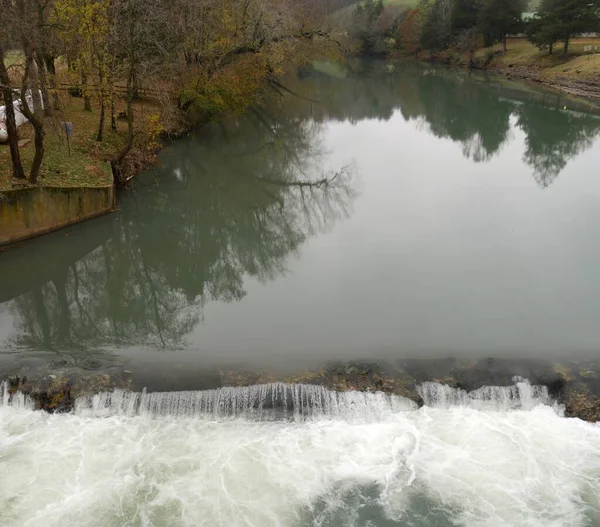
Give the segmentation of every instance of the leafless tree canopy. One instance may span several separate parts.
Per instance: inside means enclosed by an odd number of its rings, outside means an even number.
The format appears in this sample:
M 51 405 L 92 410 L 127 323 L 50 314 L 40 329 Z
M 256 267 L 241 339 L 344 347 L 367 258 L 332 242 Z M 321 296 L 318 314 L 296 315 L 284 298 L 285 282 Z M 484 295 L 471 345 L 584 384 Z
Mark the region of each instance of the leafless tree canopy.
M 0 0 L 0 50 L 17 54 L 22 57 L 13 72 L 5 71 L 4 60 L 0 72 L 7 99 L 9 87 L 16 88 L 23 98 L 29 92 L 33 97 L 33 106 L 25 108 L 24 113 L 35 129 L 35 159 L 28 169 L 31 182 L 36 183 L 44 156 L 44 137 L 48 118 L 60 107 L 56 92 L 61 81 L 56 78 L 67 70 L 71 89 L 80 92 L 87 111 L 99 110 L 97 141 L 103 141 L 106 116 L 110 112 L 111 129 L 116 132 L 115 99 L 123 99 L 128 128 L 122 146 L 112 161 L 117 181 L 140 128 L 135 121 L 134 101 L 142 96 L 150 97 L 161 105 L 162 129 L 177 130 L 196 120 L 224 113 L 241 111 L 254 101 L 269 79 L 278 75 L 290 61 L 303 60 L 315 46 L 328 46 L 335 40 L 329 14 L 335 6 L 326 2 L 276 0 Z M 24 172 L 16 147 L 12 158 L 16 177 L 23 177 Z

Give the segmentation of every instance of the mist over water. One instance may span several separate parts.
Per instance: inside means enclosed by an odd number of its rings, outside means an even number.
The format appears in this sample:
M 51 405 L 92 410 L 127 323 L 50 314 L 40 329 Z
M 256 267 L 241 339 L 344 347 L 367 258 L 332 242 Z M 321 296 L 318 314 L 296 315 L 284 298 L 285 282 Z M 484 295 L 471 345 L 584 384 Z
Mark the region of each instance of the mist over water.
M 418 409 L 414 403 L 399 397 L 351 392 L 336 394 L 315 386 L 272 385 L 204 392 L 137 394 L 120 392 L 79 399 L 73 414 L 51 414 L 33 411 L 24 397 L 9 398 L 7 387 L 3 386 L 0 407 L 0 522 L 5 527 L 69 525 L 112 526 L 133 525 L 180 526 L 393 526 L 592 526 L 600 522 L 600 426 L 562 417 L 560 408 L 552 404 L 545 390 L 520 379 L 514 387 L 492 387 L 468 393 L 431 383 L 421 388 L 426 405 Z M 290 412 L 275 412 L 274 401 Z

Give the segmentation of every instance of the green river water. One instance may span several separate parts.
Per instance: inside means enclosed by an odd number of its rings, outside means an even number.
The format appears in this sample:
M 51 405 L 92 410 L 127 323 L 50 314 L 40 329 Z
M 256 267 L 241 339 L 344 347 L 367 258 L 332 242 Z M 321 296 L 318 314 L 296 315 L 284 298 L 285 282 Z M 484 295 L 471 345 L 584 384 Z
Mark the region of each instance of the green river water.
M 225 118 L 165 147 L 155 166 L 136 177 L 133 188 L 120 194 L 116 213 L 0 252 L 0 526 L 352 526 L 579 527 L 600 525 L 600 427 L 564 416 L 554 399 L 567 381 L 586 393 L 599 392 L 600 296 L 600 115 L 591 104 L 506 79 L 407 63 L 359 62 L 342 67 L 322 62 L 287 77 L 244 114 Z M 58 387 L 71 412 L 54 414 L 31 410 L 34 404 L 1 382 L 12 375 L 26 392 L 29 382 Z M 43 403 L 53 409 L 68 409 L 48 395 Z M 310 384 L 263 384 L 273 380 L 300 381 Z M 428 381 L 448 382 L 472 393 Z

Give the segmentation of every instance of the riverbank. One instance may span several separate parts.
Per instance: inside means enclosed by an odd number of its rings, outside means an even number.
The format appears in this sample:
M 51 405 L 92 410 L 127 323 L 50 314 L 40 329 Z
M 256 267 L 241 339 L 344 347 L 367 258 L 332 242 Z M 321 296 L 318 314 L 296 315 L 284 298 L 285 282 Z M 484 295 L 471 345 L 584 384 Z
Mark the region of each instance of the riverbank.
M 2 227 L 0 234 L 0 250 L 4 247 L 67 227 L 83 221 L 99 217 L 112 211 L 115 205 L 114 187 L 110 184 L 94 187 L 90 186 L 71 187 L 57 186 L 32 187 L 0 192 L 0 223 Z
M 120 117 L 116 119 L 116 129 L 112 130 L 110 124 L 110 115 L 106 117 L 103 141 L 97 141 L 98 129 L 100 115 L 99 110 L 85 111 L 83 99 L 63 92 L 60 97 L 60 110 L 55 110 L 54 114 L 46 120 L 45 151 L 40 173 L 39 187 L 55 187 L 78 188 L 97 187 L 112 185 L 113 177 L 110 167 L 110 160 L 115 158 L 126 142 L 127 123 L 123 118 L 124 103 L 117 104 L 116 113 Z M 160 109 L 158 104 L 148 99 L 142 99 L 134 103 L 135 140 L 133 149 L 128 156 L 127 175 L 133 175 L 147 163 L 152 161 L 157 148 L 156 137 L 157 126 L 160 121 Z M 28 181 L 12 180 L 11 160 L 8 144 L 1 144 L 0 149 L 0 192 L 32 186 Z M 26 175 L 34 156 L 33 127 L 27 123 L 19 129 L 21 155 Z M 71 122 L 73 126 L 72 134 L 68 139 L 63 126 L 63 122 Z
M 106 123 L 103 140 L 97 142 L 99 111 L 85 111 L 82 98 L 63 93 L 60 97 L 60 109 L 46 119 L 45 152 L 37 186 L 26 180 L 16 180 L 12 178 L 10 153 L 7 143 L 0 146 L 0 249 L 111 212 L 116 206 L 110 160 L 115 158 L 126 142 L 126 123 L 121 118 L 116 120 L 116 130 L 111 129 L 109 116 Z M 151 100 L 139 100 L 134 105 L 136 128 L 135 142 L 126 164 L 126 174 L 129 178 L 153 161 L 158 145 L 154 132 L 160 109 Z M 32 125 L 26 124 L 19 129 L 22 160 L 26 171 L 31 164 L 35 152 Z M 63 125 L 65 121 L 73 124 L 72 135 L 67 138 Z
M 564 406 L 564 415 L 592 422 L 600 421 L 600 362 L 593 360 L 571 360 L 559 361 L 524 359 L 498 359 L 490 358 L 475 360 L 449 358 L 353 361 L 328 363 L 319 367 L 295 373 L 229 368 L 208 369 L 194 372 L 193 379 L 175 368 L 172 375 L 148 376 L 148 372 L 120 367 L 109 367 L 94 371 L 93 364 L 86 368 L 76 367 L 66 361 L 55 361 L 48 370 L 47 364 L 37 367 L 32 363 L 1 379 L 9 382 L 11 393 L 20 392 L 33 400 L 37 409 L 53 413 L 73 411 L 76 399 L 118 389 L 134 392 L 204 391 L 233 387 L 239 388 L 276 383 L 319 386 L 334 392 L 352 391 L 402 396 L 420 406 L 424 404 L 422 389 L 425 383 L 435 383 L 453 389 L 456 397 L 478 398 L 485 387 L 511 387 L 522 378 L 532 385 L 545 387 L 549 400 Z
M 504 75 L 514 79 L 534 82 L 576 97 L 583 97 L 600 102 L 600 54 L 586 51 L 590 46 L 600 46 L 600 39 L 596 38 L 576 39 L 571 43 L 569 56 L 563 56 L 560 48 L 551 55 L 538 49 L 525 39 L 508 39 L 506 55 L 502 51 L 501 44 L 475 51 L 471 60 L 469 54 L 452 49 L 440 52 L 423 52 L 418 56 L 418 60 L 447 64 L 452 66 L 482 70 Z

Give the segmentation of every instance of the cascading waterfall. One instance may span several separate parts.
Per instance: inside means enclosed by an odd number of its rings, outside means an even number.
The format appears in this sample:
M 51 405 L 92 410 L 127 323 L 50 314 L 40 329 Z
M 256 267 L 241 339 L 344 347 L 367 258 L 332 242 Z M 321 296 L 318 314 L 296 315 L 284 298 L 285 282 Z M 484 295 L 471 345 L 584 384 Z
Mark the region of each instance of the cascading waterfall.
M 485 387 L 469 392 L 429 382 L 418 388 L 424 407 L 406 399 L 381 393 L 335 392 L 320 386 L 275 384 L 201 391 L 156 393 L 115 391 L 77 399 L 73 412 L 60 414 L 32 411 L 33 401 L 19 392 L 11 393 L 7 384 L 0 385 L 0 524 L 4 527 L 43 527 L 80 525 L 83 517 L 90 526 L 130 525 L 305 527 L 309 526 L 370 527 L 411 525 L 417 527 L 484 527 L 506 525 L 518 527 L 586 527 L 600 524 L 600 426 L 562 417 L 545 388 L 516 378 L 513 387 Z
M 512 381 L 516 383 L 511 386 L 484 386 L 476 390 L 468 392 L 464 390 L 433 382 L 426 382 L 416 388 L 426 406 L 446 408 L 453 406 L 473 407 L 478 409 L 499 410 L 522 409 L 529 410 L 540 404 L 553 405 L 546 386 L 533 386 L 526 380 L 516 376 Z
M 2 382 L 0 385 L 0 408 L 9 406 L 15 408 L 27 409 L 34 410 L 34 403 L 31 398 L 19 391 L 11 391 L 10 387 L 8 382 Z
M 405 397 L 376 393 L 349 391 L 337 392 L 318 385 L 271 383 L 241 387 L 226 387 L 210 390 L 162 392 L 133 392 L 120 389 L 77 398 L 75 405 L 75 414 L 89 417 L 126 416 L 197 418 L 205 416 L 218 417 L 240 417 L 259 420 L 288 419 L 299 420 L 328 417 L 354 421 L 382 421 L 389 413 L 416 410 L 418 404 Z M 545 386 L 532 386 L 527 380 L 515 377 L 513 386 L 486 386 L 470 392 L 438 383 L 426 382 L 416 388 L 426 406 L 441 408 L 457 406 L 500 411 L 515 409 L 529 410 L 540 404 L 551 405 L 552 401 Z M 19 392 L 11 395 L 8 384 L 4 383 L 0 385 L 0 405 L 33 408 L 33 400 Z
M 131 417 L 137 415 L 155 418 L 167 416 L 180 417 L 240 417 L 259 420 L 270 420 L 279 418 L 299 420 L 310 418 L 330 417 L 348 420 L 365 419 L 376 421 L 383 419 L 389 413 L 416 409 L 417 405 L 412 401 L 402 397 L 380 393 L 349 392 L 335 392 L 318 385 L 274 383 L 244 387 L 226 387 L 213 390 L 200 391 L 140 393 L 117 390 L 77 399 L 75 411 L 78 415 L 95 416 L 121 415 Z

